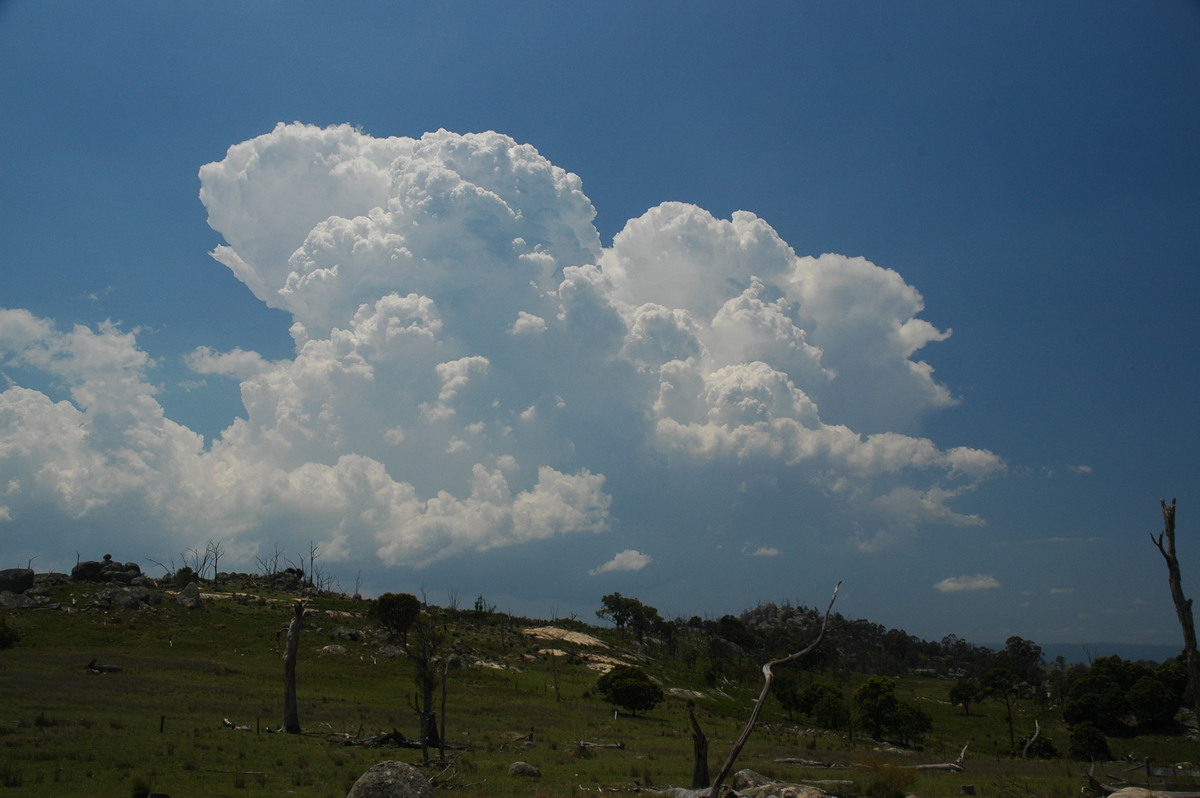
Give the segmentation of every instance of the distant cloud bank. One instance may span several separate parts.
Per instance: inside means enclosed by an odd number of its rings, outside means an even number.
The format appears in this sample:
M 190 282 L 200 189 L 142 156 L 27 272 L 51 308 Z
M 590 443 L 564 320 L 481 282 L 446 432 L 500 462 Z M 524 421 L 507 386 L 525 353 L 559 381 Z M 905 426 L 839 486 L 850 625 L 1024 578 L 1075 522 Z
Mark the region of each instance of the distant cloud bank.
M 951 593 L 965 591 L 972 591 L 999 588 L 1000 584 L 993 576 L 980 574 L 972 576 L 963 576 L 946 578 L 934 585 L 935 590 L 945 593 Z

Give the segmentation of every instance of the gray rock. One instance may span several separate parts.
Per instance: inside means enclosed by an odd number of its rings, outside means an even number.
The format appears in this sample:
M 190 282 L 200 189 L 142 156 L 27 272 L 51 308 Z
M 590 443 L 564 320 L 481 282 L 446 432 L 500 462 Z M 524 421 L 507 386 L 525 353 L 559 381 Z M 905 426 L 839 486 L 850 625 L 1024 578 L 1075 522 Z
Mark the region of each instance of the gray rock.
M 429 781 L 421 772 L 411 765 L 398 761 L 382 761 L 373 766 L 359 777 L 347 795 L 347 798 L 433 798 L 433 790 Z
M 200 593 L 198 583 L 192 582 L 182 589 L 175 600 L 182 606 L 189 609 L 197 609 L 201 607 L 203 602 Z
M 125 587 L 121 585 L 115 585 L 97 591 L 96 598 L 98 603 L 130 610 L 140 609 L 143 605 L 149 603 L 152 595 L 151 591 L 144 587 Z
M 34 586 L 34 573 L 32 569 L 24 568 L 0 569 L 0 591 L 6 591 L 14 593 L 22 593 Z
M 362 631 L 351 627 L 340 626 L 333 629 L 330 635 L 331 639 L 338 640 L 356 641 L 361 641 L 363 637 Z
M 23 609 L 38 606 L 38 602 L 34 599 L 24 594 L 7 591 L 0 591 L 0 608 L 7 609 Z
M 518 761 L 511 764 L 508 770 L 508 775 L 512 776 L 541 777 L 540 769 L 533 765 L 522 761 Z
M 320 653 L 335 655 L 343 655 L 347 653 L 346 647 L 339 644 L 330 644 L 320 649 Z

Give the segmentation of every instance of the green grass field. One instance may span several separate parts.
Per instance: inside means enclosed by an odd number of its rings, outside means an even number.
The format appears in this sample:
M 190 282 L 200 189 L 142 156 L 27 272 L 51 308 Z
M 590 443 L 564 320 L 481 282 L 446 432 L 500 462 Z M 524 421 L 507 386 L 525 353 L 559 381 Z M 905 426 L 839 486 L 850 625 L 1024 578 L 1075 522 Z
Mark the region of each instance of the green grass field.
M 366 603 L 345 599 L 313 599 L 305 620 L 298 667 L 301 736 L 271 732 L 282 724 L 282 627 L 291 616 L 290 598 L 209 600 L 200 610 L 187 610 L 170 601 L 139 611 L 12 611 L 7 621 L 22 634 L 18 646 L 0 652 L 0 796 L 137 796 L 153 791 L 182 796 L 296 795 L 342 798 L 362 771 L 385 758 L 421 764 L 420 750 L 347 745 L 345 741 L 397 730 L 411 738 L 417 733 L 412 667 L 403 656 L 381 656 L 382 641 L 364 617 Z M 690 785 L 693 741 L 684 698 L 675 697 L 643 716 L 619 714 L 592 694 L 598 674 L 579 659 L 539 654 L 543 648 L 578 648 L 532 639 L 522 632 L 534 621 L 455 613 L 450 638 L 461 666 L 448 670 L 445 721 L 447 762 L 426 768 L 439 793 L 472 796 L 577 796 L 613 790 Z M 1010 759 L 1003 707 L 991 701 L 974 706 L 969 717 L 946 701 L 949 683 L 926 677 L 901 679 L 899 691 L 931 715 L 935 724 L 921 751 L 884 750 L 871 741 L 789 723 L 773 700 L 734 769 L 749 768 L 786 781 L 843 779 L 842 792 L 867 795 L 959 796 L 963 785 L 973 785 L 980 796 L 1077 796 L 1085 766 L 1065 761 L 1032 762 Z M 606 629 L 587 629 L 614 646 L 606 653 L 641 665 L 667 688 L 698 691 L 697 714 L 710 742 L 710 770 L 715 773 L 745 721 L 761 682 L 709 688 L 698 673 L 652 649 L 652 658 Z M 1139 738 L 1113 742 L 1113 752 L 1165 761 L 1200 760 L 1196 744 L 1180 738 Z M 1016 717 L 1017 736 L 1032 730 L 1035 717 L 1061 751 L 1066 751 L 1066 730 L 1033 707 L 1021 706 Z M 966 773 L 916 773 L 903 766 L 953 760 L 969 741 Z M 86 608 L 94 588 L 74 585 L 56 589 L 55 600 Z M 508 776 L 508 766 L 519 759 L 538 766 L 541 778 Z M 870 766 L 845 770 L 787 764 L 787 758 Z M 330 639 L 338 625 L 365 630 L 361 643 Z M 84 667 L 92 659 L 124 668 L 120 673 L 90 674 Z M 331 642 L 347 647 L 346 654 L 321 652 Z M 580 743 L 620 744 L 624 747 L 583 747 Z

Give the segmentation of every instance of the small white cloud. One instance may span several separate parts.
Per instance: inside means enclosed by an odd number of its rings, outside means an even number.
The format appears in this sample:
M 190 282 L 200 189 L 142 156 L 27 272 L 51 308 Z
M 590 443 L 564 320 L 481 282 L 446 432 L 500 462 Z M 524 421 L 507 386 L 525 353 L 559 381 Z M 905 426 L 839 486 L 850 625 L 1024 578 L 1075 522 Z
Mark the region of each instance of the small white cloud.
M 760 557 L 773 557 L 778 556 L 782 553 L 778 548 L 765 546 L 761 546 L 749 553 L 749 556 Z
M 519 311 L 517 320 L 513 324 L 509 330 L 510 334 L 515 335 L 526 335 L 537 334 L 545 332 L 547 328 L 546 322 L 542 317 L 523 311 Z
M 206 346 L 200 346 L 184 357 L 185 364 L 193 371 L 202 374 L 211 374 L 244 380 L 260 374 L 270 368 L 270 364 L 256 352 L 235 348 L 228 352 L 218 352 Z
M 1052 595 L 1068 595 L 1074 592 L 1074 588 L 1053 588 L 1048 592 Z
M 612 559 L 598 567 L 589 571 L 589 575 L 595 576 L 604 573 L 616 571 L 639 571 L 652 562 L 653 558 L 636 550 L 628 549 L 617 554 Z
M 1068 466 L 1068 470 L 1073 473 L 1086 475 L 1093 473 L 1093 467 L 1085 464 L 1081 464 Z
M 1001 587 L 1000 583 L 993 577 L 989 575 L 978 574 L 973 576 L 965 575 L 947 578 L 935 584 L 933 588 L 944 593 L 981 590 Z

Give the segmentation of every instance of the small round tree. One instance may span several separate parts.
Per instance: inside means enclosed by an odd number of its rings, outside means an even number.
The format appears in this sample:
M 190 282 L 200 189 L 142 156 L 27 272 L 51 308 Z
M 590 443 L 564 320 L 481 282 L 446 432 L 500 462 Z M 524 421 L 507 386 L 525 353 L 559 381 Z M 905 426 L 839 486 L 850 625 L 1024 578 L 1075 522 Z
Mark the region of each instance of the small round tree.
M 392 639 L 398 640 L 407 650 L 408 632 L 421 613 L 422 604 L 414 595 L 403 593 L 383 593 L 371 605 L 367 616 L 385 628 Z
M 635 716 L 638 710 L 651 710 L 663 702 L 664 694 L 661 688 L 656 684 L 642 671 L 634 666 L 618 665 L 598 680 L 597 689 L 605 701 L 628 710 Z
M 1106 761 L 1112 758 L 1106 739 L 1103 733 L 1095 724 L 1085 721 L 1074 726 L 1070 731 L 1068 752 L 1071 759 L 1078 761 Z

